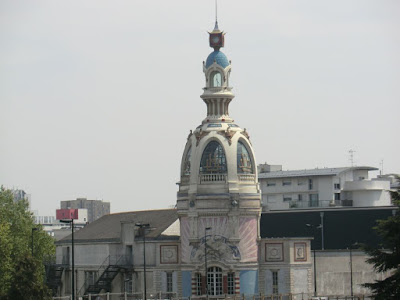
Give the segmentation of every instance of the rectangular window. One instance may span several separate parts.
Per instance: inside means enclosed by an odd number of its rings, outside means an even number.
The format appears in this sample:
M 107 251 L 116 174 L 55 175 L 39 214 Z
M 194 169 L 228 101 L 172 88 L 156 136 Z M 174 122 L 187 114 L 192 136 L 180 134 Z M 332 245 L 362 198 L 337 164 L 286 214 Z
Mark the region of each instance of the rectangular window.
M 303 195 L 302 194 L 298 194 L 298 201 L 302 201 L 303 199 Z
M 267 186 L 276 186 L 276 183 L 274 182 L 267 181 Z
M 279 293 L 278 278 L 278 271 L 272 271 L 272 292 L 273 294 L 277 294 Z
M 310 194 L 309 197 L 309 207 L 317 207 L 319 206 L 318 199 L 318 194 Z
M 297 184 L 300 186 L 301 185 L 305 185 L 305 181 L 301 179 L 299 179 Z
M 340 188 L 340 183 L 335 183 L 334 185 L 334 189 L 337 190 L 341 189 Z
M 173 273 L 171 272 L 167 272 L 166 275 L 166 281 L 167 291 L 168 293 L 172 293 L 173 291 Z
M 133 287 L 132 274 L 130 273 L 126 273 L 125 278 L 125 292 L 128 294 L 132 294 L 133 292 Z
M 283 181 L 282 185 L 285 186 L 290 186 L 292 184 L 291 180 L 283 180 Z
M 292 201 L 292 196 L 288 195 L 283 195 L 283 201 Z
M 200 273 L 197 273 L 196 276 L 196 295 L 198 296 L 202 295 L 202 278 Z
M 96 279 L 97 275 L 96 277 L 96 271 L 85 271 L 85 282 L 87 286 L 93 285 L 96 283 L 97 277 Z
M 231 294 L 235 294 L 235 273 L 228 273 L 227 279 L 227 283 L 228 285 L 227 290 L 228 294 L 233 295 Z
M 335 200 L 340 200 L 340 193 L 334 193 Z
M 312 190 L 313 188 L 313 180 L 312 179 L 308 179 L 308 186 L 309 190 Z

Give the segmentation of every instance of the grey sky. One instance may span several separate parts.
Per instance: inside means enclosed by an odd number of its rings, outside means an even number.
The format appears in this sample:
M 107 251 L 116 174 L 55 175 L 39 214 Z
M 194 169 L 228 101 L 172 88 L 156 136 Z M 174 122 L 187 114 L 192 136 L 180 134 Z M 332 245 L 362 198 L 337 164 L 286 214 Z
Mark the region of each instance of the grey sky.
M 112 212 L 166 207 L 175 203 L 181 156 L 190 129 L 194 129 L 206 115 L 205 105 L 199 97 L 205 84 L 202 69 L 202 62 L 212 50 L 208 45 L 208 30 L 212 30 L 214 21 L 214 1 L 155 0 L 151 1 L 27 1 L 2 0 L 0 8 L 0 184 L 22 188 L 32 195 L 32 207 L 42 214 L 53 214 L 60 201 L 80 197 L 110 201 Z M 349 166 L 347 150 L 355 149 L 355 164 L 377 166 L 384 159 L 384 173 L 400 172 L 399 142 L 398 137 L 400 102 L 400 1 L 339 0 L 247 1 L 219 0 L 219 27 L 227 32 L 224 52 L 232 62 L 232 84 L 236 97 L 230 107 L 230 113 L 238 125 L 249 130 L 258 161 L 284 165 L 284 169 Z

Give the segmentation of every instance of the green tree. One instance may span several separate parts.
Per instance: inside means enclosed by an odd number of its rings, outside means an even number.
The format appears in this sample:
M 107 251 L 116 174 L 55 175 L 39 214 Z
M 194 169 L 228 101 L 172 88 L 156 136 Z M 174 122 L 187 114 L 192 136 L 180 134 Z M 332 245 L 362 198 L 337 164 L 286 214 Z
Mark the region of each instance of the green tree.
M 379 249 L 366 246 L 364 246 L 364 250 L 369 256 L 367 262 L 373 265 L 375 270 L 379 272 L 389 272 L 390 276 L 382 280 L 377 280 L 373 283 L 367 283 L 362 286 L 370 288 L 376 300 L 400 299 L 400 210 L 400 187 L 395 191 L 390 192 L 393 204 L 398 207 L 395 215 L 383 220 L 378 220 L 377 225 L 374 229 L 382 239 Z M 400 176 L 396 178 L 400 181 Z
M 10 190 L 1 187 L 0 190 L 0 292 L 0 299 L 4 300 L 33 299 L 45 299 L 50 294 L 45 284 L 45 275 L 43 262 L 44 258 L 55 253 L 55 247 L 53 239 L 44 231 L 40 225 L 35 224 L 31 213 L 28 209 L 28 203 L 24 200 L 16 202 L 13 201 L 13 196 Z M 32 234 L 34 238 L 33 251 L 32 257 Z

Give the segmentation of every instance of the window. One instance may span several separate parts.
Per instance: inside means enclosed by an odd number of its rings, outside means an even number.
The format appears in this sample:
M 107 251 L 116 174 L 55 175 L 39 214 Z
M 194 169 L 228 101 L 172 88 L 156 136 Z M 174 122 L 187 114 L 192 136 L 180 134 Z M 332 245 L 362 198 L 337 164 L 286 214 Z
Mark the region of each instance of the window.
M 312 207 L 316 207 L 320 206 L 318 204 L 318 194 L 310 194 L 309 197 L 309 206 Z
M 200 273 L 197 273 L 196 276 L 196 295 L 200 296 L 201 294 L 202 296 L 202 278 Z
M 211 267 L 209 268 L 208 269 L 208 276 L 207 280 L 208 292 L 209 295 L 221 295 L 222 293 L 222 272 L 221 268 L 215 267 Z
M 302 195 L 303 196 L 302 194 L 298 194 L 298 201 L 302 201 L 303 199 Z
M 238 143 L 237 150 L 237 173 L 253 173 L 252 163 L 251 160 L 250 155 L 247 149 L 243 143 L 239 141 Z
M 166 275 L 166 284 L 167 290 L 165 290 L 169 293 L 173 292 L 173 273 L 171 272 L 167 272 Z
M 220 87 L 222 84 L 222 77 L 220 72 L 216 71 L 214 71 L 213 73 L 212 71 L 210 78 L 211 76 L 211 86 L 214 87 Z
M 235 294 L 235 273 L 228 273 L 227 280 L 227 285 L 228 283 L 227 289 L 227 293 L 231 295 L 234 294 Z
M 190 147 L 187 152 L 186 155 L 184 164 L 183 169 L 183 175 L 190 175 L 191 165 L 191 147 Z
M 267 186 L 276 186 L 276 183 L 274 182 L 267 181 Z
M 132 274 L 130 273 L 126 273 L 125 276 L 125 292 L 129 294 L 132 294 L 133 292 L 133 287 Z
M 292 196 L 290 195 L 283 195 L 283 201 L 292 201 Z
M 207 146 L 203 152 L 200 164 L 200 173 L 227 173 L 227 167 L 225 154 L 223 148 L 219 143 L 215 141 L 211 141 Z
M 277 294 L 279 293 L 278 278 L 278 271 L 272 271 L 272 292 L 273 294 Z
M 96 271 L 85 271 L 85 282 L 87 286 L 94 285 L 96 282 L 97 277 L 96 275 Z
M 340 193 L 334 193 L 334 199 L 336 200 L 340 200 Z
M 334 189 L 336 190 L 340 189 L 340 183 L 334 183 Z
M 305 183 L 305 181 L 301 179 L 298 180 L 298 185 L 301 186 L 299 185 L 304 185 Z
M 312 190 L 313 188 L 313 180 L 312 179 L 308 179 L 308 186 L 309 190 Z
M 292 184 L 291 180 L 283 180 L 283 181 L 282 185 L 285 186 L 290 186 Z

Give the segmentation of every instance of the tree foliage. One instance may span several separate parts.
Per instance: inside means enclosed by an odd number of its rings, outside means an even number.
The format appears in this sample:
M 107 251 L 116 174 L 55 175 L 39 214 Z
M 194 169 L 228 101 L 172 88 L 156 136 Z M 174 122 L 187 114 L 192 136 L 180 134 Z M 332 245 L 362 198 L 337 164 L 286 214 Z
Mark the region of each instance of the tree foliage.
M 35 224 L 31 213 L 28 209 L 28 203 L 23 200 L 14 202 L 12 192 L 2 187 L 0 189 L 0 295 L 0 299 L 4 300 L 13 299 L 45 299 L 50 294 L 45 284 L 45 275 L 43 262 L 44 258 L 55 253 L 55 247 L 53 239 L 42 229 L 40 225 Z M 33 236 L 33 256 L 32 253 L 32 234 Z
M 392 191 L 391 196 L 393 204 L 398 208 L 395 215 L 383 220 L 378 220 L 377 225 L 374 229 L 382 239 L 379 249 L 365 246 L 364 249 L 369 256 L 367 262 L 373 265 L 375 270 L 378 272 L 388 272 L 390 276 L 382 280 L 377 280 L 373 283 L 367 283 L 363 285 L 371 289 L 376 299 L 400 299 L 400 210 L 400 186 L 396 191 Z M 395 179 L 400 180 L 400 176 Z

